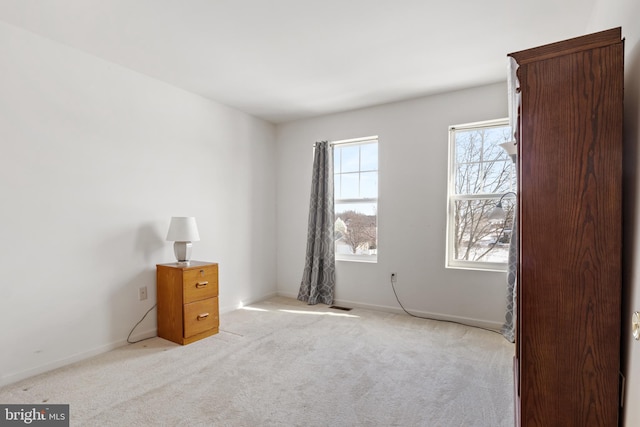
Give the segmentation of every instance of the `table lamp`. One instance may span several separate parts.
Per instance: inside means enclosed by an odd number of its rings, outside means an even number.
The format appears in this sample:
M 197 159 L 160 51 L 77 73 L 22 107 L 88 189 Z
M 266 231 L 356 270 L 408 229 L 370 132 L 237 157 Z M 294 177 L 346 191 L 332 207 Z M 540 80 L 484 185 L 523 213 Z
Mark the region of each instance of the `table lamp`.
M 174 251 L 177 261 L 181 263 L 189 264 L 191 256 L 192 242 L 200 240 L 195 218 L 196 217 L 172 217 L 166 240 L 169 241 L 174 241 Z

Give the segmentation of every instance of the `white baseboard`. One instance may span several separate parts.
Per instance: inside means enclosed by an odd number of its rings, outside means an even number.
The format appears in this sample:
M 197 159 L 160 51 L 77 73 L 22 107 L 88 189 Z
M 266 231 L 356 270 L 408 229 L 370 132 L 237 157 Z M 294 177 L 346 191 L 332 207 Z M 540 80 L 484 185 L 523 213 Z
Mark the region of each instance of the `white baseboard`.
M 0 387 L 17 382 L 27 378 L 69 365 L 109 351 L 128 344 L 126 338 L 121 340 L 107 344 L 85 351 L 81 352 L 53 361 L 22 371 L 0 376 Z M 135 334 L 130 338 L 133 342 L 141 339 L 153 337 L 157 335 L 157 327 L 146 331 Z
M 274 297 L 278 295 L 276 292 L 272 292 L 265 294 L 245 300 L 242 300 L 240 304 L 220 306 L 219 309 L 219 313 L 221 314 L 233 311 L 238 309 L 244 306 L 250 305 L 260 301 Z
M 293 294 L 286 292 L 282 292 L 278 291 L 277 294 L 277 296 L 287 297 L 288 298 L 297 299 L 298 294 Z
M 503 324 L 500 322 L 489 321 L 485 320 L 451 315 L 440 313 L 429 312 L 407 309 L 412 314 L 419 317 L 424 317 L 429 319 L 446 321 L 458 323 L 474 327 L 478 327 L 499 332 L 502 328 Z M 406 314 L 401 307 L 396 307 L 363 303 L 349 300 L 335 299 L 333 305 L 355 308 L 360 308 L 393 313 L 398 314 Z M 287 297 L 296 299 L 298 294 L 292 294 L 285 292 L 278 292 L 279 296 Z

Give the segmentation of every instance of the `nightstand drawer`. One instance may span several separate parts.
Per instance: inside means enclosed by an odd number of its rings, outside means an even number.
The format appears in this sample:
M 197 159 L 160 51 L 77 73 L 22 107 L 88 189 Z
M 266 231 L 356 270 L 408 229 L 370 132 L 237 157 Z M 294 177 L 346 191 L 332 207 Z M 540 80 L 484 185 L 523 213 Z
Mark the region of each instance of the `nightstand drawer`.
M 217 265 L 210 265 L 194 269 L 185 270 L 183 273 L 183 278 L 184 294 L 183 301 L 185 304 L 217 296 L 218 294 L 218 279 Z
M 184 305 L 184 338 L 186 338 L 211 329 L 219 327 L 218 306 L 218 298 L 214 297 Z

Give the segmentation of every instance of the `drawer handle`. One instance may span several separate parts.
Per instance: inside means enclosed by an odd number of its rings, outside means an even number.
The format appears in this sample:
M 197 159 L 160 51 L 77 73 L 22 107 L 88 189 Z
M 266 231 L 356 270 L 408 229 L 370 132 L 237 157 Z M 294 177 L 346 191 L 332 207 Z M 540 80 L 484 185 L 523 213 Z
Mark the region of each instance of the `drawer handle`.
M 198 314 L 197 319 L 199 321 L 205 319 L 209 316 L 209 313 L 204 313 L 199 315 Z
M 195 286 L 197 287 L 195 288 L 202 288 L 207 286 L 208 285 L 208 281 L 203 281 L 205 282 L 197 282 Z

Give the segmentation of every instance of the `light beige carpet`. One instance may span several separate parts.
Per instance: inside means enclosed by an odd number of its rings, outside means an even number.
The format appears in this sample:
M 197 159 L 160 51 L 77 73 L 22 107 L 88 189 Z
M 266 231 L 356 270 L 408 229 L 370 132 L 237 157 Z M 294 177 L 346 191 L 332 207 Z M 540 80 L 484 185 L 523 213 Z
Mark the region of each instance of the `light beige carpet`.
M 184 347 L 158 338 L 123 347 L 79 363 L 0 388 L 0 403 L 69 403 L 71 426 L 461 426 L 497 427 L 513 425 L 512 369 L 513 345 L 496 333 L 450 323 L 418 319 L 403 315 L 359 309 L 343 312 L 323 305 L 311 306 L 292 299 L 276 297 L 221 316 L 221 333 Z

